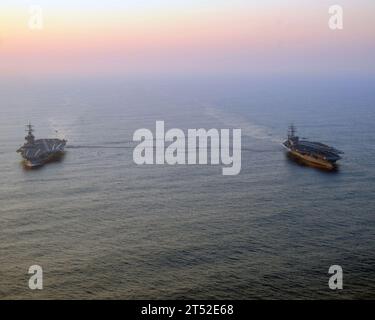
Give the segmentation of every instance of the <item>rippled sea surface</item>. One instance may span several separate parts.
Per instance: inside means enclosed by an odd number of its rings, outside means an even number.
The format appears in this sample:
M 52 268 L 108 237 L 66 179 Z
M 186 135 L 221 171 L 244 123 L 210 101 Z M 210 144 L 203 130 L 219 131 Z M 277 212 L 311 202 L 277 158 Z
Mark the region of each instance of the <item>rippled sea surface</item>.
M 165 78 L 30 80 L 24 79 L 0 80 L 0 298 L 84 299 L 181 299 L 185 298 L 206 299 L 310 299 L 375 298 L 375 80 L 362 78 L 341 79 L 299 78 L 250 79 L 242 78 L 206 79 L 180 78 L 176 80 Z M 142 127 L 155 132 L 155 120 L 164 120 L 166 128 L 242 128 L 242 170 L 238 176 L 222 176 L 220 166 L 175 166 L 159 165 L 137 166 L 133 161 L 133 132 Z M 338 171 L 331 173 L 300 165 L 287 158 L 280 144 L 291 121 L 295 123 L 301 136 L 331 144 L 345 152 Z M 32 171 L 23 169 L 16 150 L 23 142 L 25 125 L 29 120 L 35 125 L 37 137 L 65 137 L 68 141 L 67 152 L 63 160 Z M 36 292 L 28 289 L 28 267 L 35 264 L 42 266 L 44 273 L 44 289 Z M 334 292 L 328 288 L 328 267 L 337 264 L 344 269 L 344 290 Z

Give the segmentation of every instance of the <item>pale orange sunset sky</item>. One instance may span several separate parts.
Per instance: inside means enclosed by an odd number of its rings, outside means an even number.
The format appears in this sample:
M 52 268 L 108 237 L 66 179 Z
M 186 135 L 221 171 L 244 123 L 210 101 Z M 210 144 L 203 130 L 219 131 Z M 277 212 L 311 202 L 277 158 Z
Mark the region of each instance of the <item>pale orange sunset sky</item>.
M 375 37 L 374 1 L 368 0 L 353 1 L 345 0 L 332 2 L 324 0 L 312 1 L 295 1 L 267 0 L 263 1 L 239 0 L 230 1 L 216 0 L 167 1 L 163 0 L 135 1 L 56 1 L 52 4 L 45 0 L 37 3 L 43 11 L 43 28 L 39 30 L 30 29 L 28 25 L 30 17 L 30 5 L 36 5 L 31 1 L 5 1 L 0 4 L 0 69 L 3 74 L 113 73 L 168 71 L 190 71 L 289 72 L 333 72 L 348 71 L 374 73 Z M 340 4 L 344 9 L 344 30 L 331 31 L 328 27 L 328 7 L 333 4 Z

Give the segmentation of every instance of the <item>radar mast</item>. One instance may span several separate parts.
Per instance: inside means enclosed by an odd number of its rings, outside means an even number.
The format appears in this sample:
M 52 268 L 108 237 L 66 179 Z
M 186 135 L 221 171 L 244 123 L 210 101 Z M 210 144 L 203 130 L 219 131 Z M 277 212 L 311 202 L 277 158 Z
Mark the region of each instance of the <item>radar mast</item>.
M 25 138 L 26 141 L 31 144 L 34 143 L 35 139 L 35 138 L 33 134 L 34 131 L 33 127 L 30 122 L 28 123 L 30 124 L 26 125 L 26 131 L 28 134 Z

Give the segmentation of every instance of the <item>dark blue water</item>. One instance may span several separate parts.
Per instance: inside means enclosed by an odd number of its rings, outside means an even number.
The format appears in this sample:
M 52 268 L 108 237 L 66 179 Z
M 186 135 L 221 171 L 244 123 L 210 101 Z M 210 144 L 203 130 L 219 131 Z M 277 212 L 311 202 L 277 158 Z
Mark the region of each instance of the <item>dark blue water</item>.
M 375 298 L 375 210 L 375 80 L 367 77 L 334 78 L 322 77 L 304 77 L 244 78 L 228 77 L 218 78 L 71 79 L 33 81 L 25 79 L 1 80 L 0 92 L 0 298 L 93 298 L 130 299 L 203 298 L 207 299 L 300 298 Z M 221 166 L 176 166 L 158 165 L 138 166 L 133 163 L 133 132 L 140 128 L 154 129 L 156 120 L 164 120 L 167 128 L 242 128 L 242 172 L 237 176 L 221 176 Z M 287 158 L 280 144 L 291 121 L 295 123 L 301 136 L 331 144 L 345 152 L 338 171 L 331 173 L 299 165 Z M 59 136 L 69 139 L 67 153 L 63 160 L 34 171 L 24 170 L 15 151 L 23 142 L 24 126 L 29 120 L 36 126 L 36 137 Z M 37 292 L 29 290 L 27 270 L 33 264 L 42 265 L 44 272 L 44 289 Z M 328 289 L 328 267 L 335 264 L 342 266 L 344 273 L 344 289 L 338 292 Z

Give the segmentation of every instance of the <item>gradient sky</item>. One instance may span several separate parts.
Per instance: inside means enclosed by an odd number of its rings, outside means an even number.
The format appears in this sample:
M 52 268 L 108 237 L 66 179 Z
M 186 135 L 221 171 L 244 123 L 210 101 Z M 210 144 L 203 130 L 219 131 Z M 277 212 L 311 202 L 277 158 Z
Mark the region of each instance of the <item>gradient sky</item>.
M 275 0 L 121 0 L 94 1 L 84 0 L 29 1 L 15 0 L 0 0 L 0 73 L 5 74 L 70 74 L 156 72 L 246 72 L 267 73 L 290 72 L 294 73 L 317 72 L 329 73 L 349 72 L 375 74 L 375 0 L 293 0 L 289 1 Z M 344 30 L 334 32 L 328 28 L 328 6 L 339 3 L 344 9 Z M 44 30 L 29 30 L 28 25 L 29 5 L 40 5 L 44 14 Z

